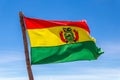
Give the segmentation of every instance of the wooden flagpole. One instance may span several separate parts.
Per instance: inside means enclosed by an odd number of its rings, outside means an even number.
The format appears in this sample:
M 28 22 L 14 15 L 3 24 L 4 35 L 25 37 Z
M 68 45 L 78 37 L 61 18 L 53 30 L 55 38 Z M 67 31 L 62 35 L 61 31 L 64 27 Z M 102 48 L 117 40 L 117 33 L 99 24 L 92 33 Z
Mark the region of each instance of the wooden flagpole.
M 28 44 L 26 34 L 26 30 L 23 18 L 24 16 L 22 12 L 19 12 L 20 21 L 22 32 L 24 45 L 25 56 L 26 60 L 27 71 L 28 71 L 29 80 L 34 80 L 33 74 L 32 71 L 29 57 Z

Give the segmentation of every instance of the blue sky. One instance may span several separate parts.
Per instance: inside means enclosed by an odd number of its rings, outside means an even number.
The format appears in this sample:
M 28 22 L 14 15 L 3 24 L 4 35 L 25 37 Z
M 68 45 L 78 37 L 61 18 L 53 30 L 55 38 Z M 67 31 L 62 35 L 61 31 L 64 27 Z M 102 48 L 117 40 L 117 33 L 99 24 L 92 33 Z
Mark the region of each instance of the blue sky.
M 24 51 L 21 28 L 19 21 L 19 17 L 18 15 L 19 11 L 22 11 L 26 16 L 31 17 L 44 19 L 51 20 L 68 20 L 75 21 L 79 20 L 86 19 L 88 24 L 91 31 L 91 35 L 96 38 L 97 42 L 97 45 L 103 49 L 105 53 L 98 58 L 98 60 L 92 61 L 82 61 L 67 63 L 57 64 L 35 65 L 32 66 L 32 68 L 35 80 L 120 80 L 120 0 L 0 0 L 0 53 L 0 80 L 28 80 L 28 77 L 26 67 L 24 52 Z

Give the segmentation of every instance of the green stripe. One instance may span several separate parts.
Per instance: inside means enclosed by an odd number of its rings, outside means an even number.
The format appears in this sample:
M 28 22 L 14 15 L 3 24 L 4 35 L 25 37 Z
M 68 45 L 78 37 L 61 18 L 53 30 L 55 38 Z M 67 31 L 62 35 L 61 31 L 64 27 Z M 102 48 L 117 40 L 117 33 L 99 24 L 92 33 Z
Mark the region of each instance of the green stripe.
M 93 41 L 85 41 L 87 42 L 82 42 L 71 44 L 67 44 L 59 46 L 51 47 L 31 47 L 31 64 L 46 64 L 51 63 L 66 62 L 74 61 L 83 60 L 94 60 L 98 58 L 98 56 L 99 56 L 103 53 L 100 48 L 97 48 L 97 47 Z

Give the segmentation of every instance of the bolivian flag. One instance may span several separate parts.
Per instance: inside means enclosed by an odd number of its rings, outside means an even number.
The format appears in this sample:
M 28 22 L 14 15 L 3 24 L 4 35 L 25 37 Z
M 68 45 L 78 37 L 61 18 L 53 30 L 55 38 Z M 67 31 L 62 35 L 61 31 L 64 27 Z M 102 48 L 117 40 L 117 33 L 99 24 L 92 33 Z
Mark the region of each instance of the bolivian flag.
M 95 43 L 95 39 L 90 36 L 90 31 L 87 24 L 85 20 L 73 22 L 74 21 L 61 21 L 45 20 L 30 18 L 24 17 L 24 20 L 27 31 L 29 36 L 31 49 L 31 64 L 40 64 L 57 63 L 66 62 L 82 60 L 94 60 L 96 59 L 103 53 L 100 48 L 97 47 Z

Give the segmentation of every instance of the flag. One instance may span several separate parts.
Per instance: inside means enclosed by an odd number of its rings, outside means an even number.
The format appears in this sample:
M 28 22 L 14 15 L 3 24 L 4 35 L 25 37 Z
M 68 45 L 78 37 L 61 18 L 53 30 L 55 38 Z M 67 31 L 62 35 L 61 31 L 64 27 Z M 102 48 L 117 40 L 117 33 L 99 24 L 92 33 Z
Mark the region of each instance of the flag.
M 60 21 L 48 20 L 44 20 L 33 18 L 29 18 L 24 16 L 24 21 L 26 28 L 26 30 L 28 33 L 30 41 L 30 48 L 31 60 L 31 64 L 41 64 L 58 63 L 67 62 L 83 60 L 94 60 L 98 58 L 103 52 L 101 49 L 96 46 L 96 43 L 94 38 L 90 36 L 90 31 L 88 26 L 85 20 L 79 21 Z

